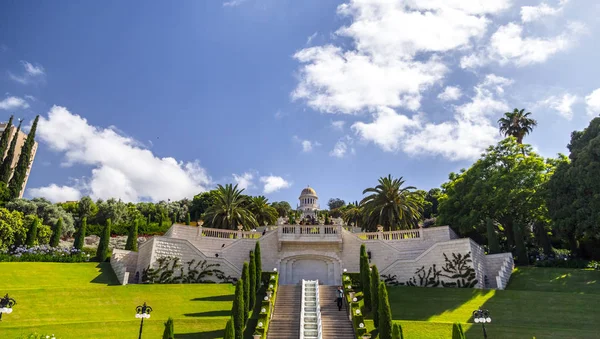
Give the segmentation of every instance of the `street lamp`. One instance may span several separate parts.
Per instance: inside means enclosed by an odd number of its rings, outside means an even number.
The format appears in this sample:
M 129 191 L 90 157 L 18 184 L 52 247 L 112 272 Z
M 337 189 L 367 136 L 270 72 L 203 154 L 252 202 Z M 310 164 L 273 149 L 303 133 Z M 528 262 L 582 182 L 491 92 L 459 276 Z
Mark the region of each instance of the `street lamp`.
M 487 338 L 487 335 L 485 327 L 485 323 L 491 323 L 492 319 L 491 319 L 489 311 L 480 307 L 478 310 L 473 311 L 473 318 L 475 323 L 481 323 L 482 325 L 483 332 L 484 338 L 488 339 Z
M 141 306 L 137 306 L 136 309 L 136 313 L 135 317 L 141 319 L 140 329 L 139 334 L 139 339 L 143 338 L 142 337 L 143 322 L 145 318 L 150 318 L 150 313 L 153 309 L 149 306 L 147 306 L 146 302 Z
M 10 298 L 7 293 L 4 298 L 0 298 L 0 320 L 1 322 L 2 314 L 5 313 L 9 314 L 13 312 L 12 308 L 15 304 L 16 306 L 16 301 L 12 298 Z

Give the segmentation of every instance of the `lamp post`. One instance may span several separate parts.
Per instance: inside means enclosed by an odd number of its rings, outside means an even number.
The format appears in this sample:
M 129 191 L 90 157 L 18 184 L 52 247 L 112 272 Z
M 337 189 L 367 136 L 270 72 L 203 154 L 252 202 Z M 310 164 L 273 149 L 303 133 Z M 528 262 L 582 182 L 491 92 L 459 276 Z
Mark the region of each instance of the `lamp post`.
M 15 304 L 16 306 L 16 301 L 12 298 L 10 298 L 7 293 L 4 298 L 0 298 L 0 322 L 1 320 L 3 312 L 8 314 L 12 313 L 12 308 Z
M 141 319 L 139 335 L 139 339 L 141 339 L 142 338 L 143 322 L 145 318 L 150 318 L 150 313 L 153 309 L 149 306 L 147 306 L 146 302 L 141 306 L 137 306 L 136 309 L 136 313 L 135 317 Z
M 475 323 L 480 323 L 482 324 L 483 334 L 485 339 L 487 339 L 487 335 L 485 327 L 485 323 L 491 323 L 492 320 L 490 316 L 490 312 L 488 310 L 480 308 L 477 310 L 473 311 L 473 318 Z

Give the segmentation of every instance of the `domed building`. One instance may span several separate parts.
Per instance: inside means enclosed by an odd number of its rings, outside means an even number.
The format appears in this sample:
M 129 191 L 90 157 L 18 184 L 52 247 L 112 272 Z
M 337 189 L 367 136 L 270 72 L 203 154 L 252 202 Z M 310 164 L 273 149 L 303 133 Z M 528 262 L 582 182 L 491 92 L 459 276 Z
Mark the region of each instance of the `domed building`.
M 302 213 L 302 219 L 310 219 L 313 221 L 317 220 L 317 211 L 319 210 L 318 197 L 316 192 L 312 187 L 308 187 L 303 189 L 299 198 L 299 204 L 298 208 Z

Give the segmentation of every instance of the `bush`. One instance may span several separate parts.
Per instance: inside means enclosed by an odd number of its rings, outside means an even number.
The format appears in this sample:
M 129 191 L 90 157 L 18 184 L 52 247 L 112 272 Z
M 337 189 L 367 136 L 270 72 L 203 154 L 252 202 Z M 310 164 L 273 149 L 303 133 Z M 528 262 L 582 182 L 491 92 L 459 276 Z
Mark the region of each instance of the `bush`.
M 247 262 L 244 262 L 243 267 L 241 278 L 244 282 L 244 290 L 243 288 L 244 296 L 244 319 L 247 320 L 250 309 L 248 308 L 250 307 L 249 296 L 251 292 L 250 290 L 249 277 L 249 266 Z
M 249 271 L 249 282 L 245 282 L 250 284 L 249 285 L 249 303 L 250 301 L 249 309 L 253 309 L 255 304 L 256 300 L 255 301 L 257 291 L 256 286 L 257 277 L 256 266 L 256 261 L 254 255 L 254 254 L 251 250 L 250 254 Z
M 373 319 L 375 327 L 378 328 L 379 324 L 379 313 L 378 304 L 379 302 L 378 297 L 378 293 L 380 278 L 378 269 L 376 265 L 373 264 L 371 274 L 371 287 L 372 309 Z
M 245 322 L 244 315 L 244 308 L 245 310 L 244 301 L 244 294 L 243 290 L 244 288 L 244 281 L 241 279 L 237 281 L 235 292 L 235 296 L 232 308 L 232 313 L 234 325 L 235 339 L 243 339 L 243 331 Z
M 379 332 L 379 339 L 392 339 L 392 318 L 391 309 L 389 303 L 388 294 L 386 286 L 384 282 L 380 282 L 378 291 L 379 297 L 379 324 L 378 328 Z
M 96 255 L 96 259 L 100 262 L 104 262 L 108 256 L 109 254 L 109 246 L 111 227 L 111 221 L 109 218 L 106 222 L 106 227 L 105 225 L 104 230 L 97 249 Z
M 50 246 L 53 247 L 58 247 L 60 242 L 60 240 L 62 233 L 62 218 L 59 218 L 54 227 L 52 230 L 52 235 L 50 241 Z
M 257 239 L 254 252 L 255 258 L 255 262 L 256 268 L 255 266 L 256 274 L 256 284 L 255 288 L 257 293 L 260 288 L 261 284 L 262 268 L 262 264 L 261 253 L 260 244 L 258 240 Z
M 225 330 L 224 339 L 235 339 L 235 334 L 234 330 L 233 321 L 231 317 L 227 322 Z
M 24 245 L 22 246 L 13 246 L 8 251 L 0 252 L 0 262 L 61 262 L 68 263 L 89 261 L 90 255 L 73 248 L 57 247 L 51 247 L 47 245 L 41 245 L 29 247 Z
M 167 321 L 167 322 L 164 323 L 165 327 L 163 334 L 163 338 L 161 339 L 173 339 L 175 338 L 174 333 L 174 323 L 172 318 L 170 316 Z
M 392 339 L 403 339 L 403 333 L 401 325 L 399 323 L 395 323 L 393 326 L 392 337 Z

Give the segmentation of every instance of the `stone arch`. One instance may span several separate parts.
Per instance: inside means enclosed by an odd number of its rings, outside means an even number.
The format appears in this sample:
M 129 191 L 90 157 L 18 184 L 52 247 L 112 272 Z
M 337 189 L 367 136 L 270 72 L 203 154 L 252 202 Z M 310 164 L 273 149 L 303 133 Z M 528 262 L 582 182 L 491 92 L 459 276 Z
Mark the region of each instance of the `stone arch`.
M 310 280 L 318 279 L 322 285 L 337 285 L 341 284 L 341 261 L 335 253 L 311 251 L 303 251 L 290 254 L 281 258 L 278 262 L 280 277 L 280 284 L 284 285 L 297 284 L 303 279 Z

